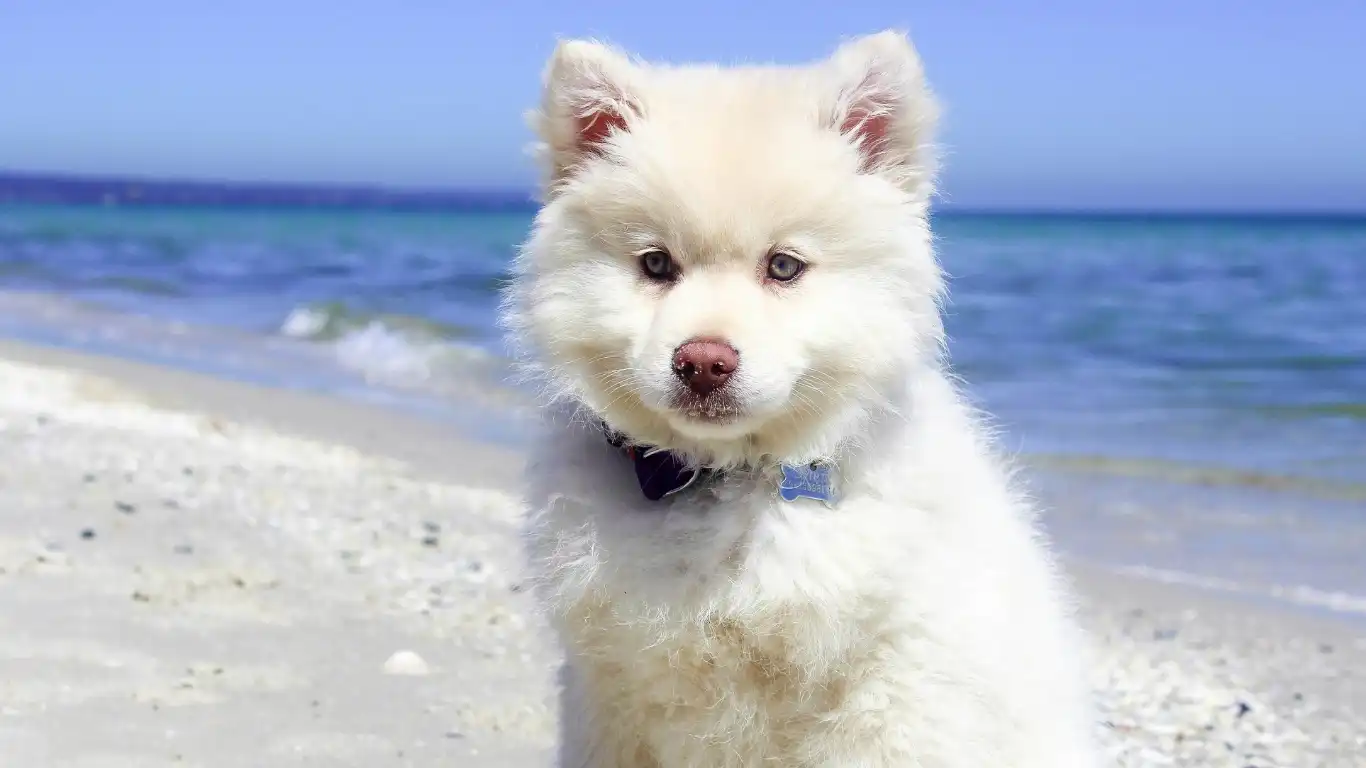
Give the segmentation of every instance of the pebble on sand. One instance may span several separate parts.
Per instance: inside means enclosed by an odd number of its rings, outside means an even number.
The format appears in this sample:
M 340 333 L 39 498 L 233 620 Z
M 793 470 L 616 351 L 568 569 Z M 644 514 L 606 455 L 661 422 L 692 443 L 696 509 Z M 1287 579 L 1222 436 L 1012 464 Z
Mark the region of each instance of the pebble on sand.
M 429 667 L 423 658 L 414 652 L 406 650 L 400 650 L 391 655 L 383 666 L 383 670 L 386 674 L 395 675 L 418 676 L 427 675 L 430 671 Z

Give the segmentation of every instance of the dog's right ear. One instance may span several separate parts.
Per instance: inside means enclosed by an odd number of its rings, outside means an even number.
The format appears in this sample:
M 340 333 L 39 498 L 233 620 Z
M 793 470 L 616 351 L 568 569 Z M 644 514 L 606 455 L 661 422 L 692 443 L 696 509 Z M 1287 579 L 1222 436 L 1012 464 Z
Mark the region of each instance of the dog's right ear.
M 590 41 L 572 40 L 560 42 L 551 58 L 544 75 L 541 109 L 532 116 L 534 127 L 543 143 L 553 184 L 572 174 L 586 158 L 605 151 L 618 133 L 624 133 L 641 114 L 637 83 L 640 70 L 625 55 L 603 44 Z

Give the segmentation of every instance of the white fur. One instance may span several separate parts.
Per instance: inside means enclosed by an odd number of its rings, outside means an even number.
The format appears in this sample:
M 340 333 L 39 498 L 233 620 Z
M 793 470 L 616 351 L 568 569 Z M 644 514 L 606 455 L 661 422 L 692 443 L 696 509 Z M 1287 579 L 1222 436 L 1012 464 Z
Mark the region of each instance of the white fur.
M 567 767 L 871 766 L 1073 768 L 1091 765 L 1090 718 L 1066 592 L 1033 519 L 945 369 L 938 304 L 943 288 L 926 216 L 933 185 L 933 104 L 914 51 L 902 34 L 884 33 L 846 43 L 830 60 L 800 68 L 663 67 L 641 64 L 597 43 L 564 42 L 552 59 L 536 124 L 544 143 L 546 198 L 505 303 L 504 321 L 546 396 L 545 429 L 533 448 L 528 470 L 529 548 L 539 592 L 565 646 L 561 764 Z M 725 424 L 700 422 L 672 408 L 671 351 L 697 336 L 721 336 L 739 350 L 740 366 L 729 384 L 742 416 Z M 628 461 L 602 437 L 598 418 L 642 444 L 665 446 L 700 463 L 733 469 L 722 480 L 652 504 L 642 497 Z M 835 508 L 778 499 L 775 466 L 817 459 L 835 465 L 842 497 Z M 653 246 L 667 247 L 682 268 L 682 279 L 667 287 L 644 280 L 636 254 Z M 801 256 L 810 268 L 792 284 L 764 283 L 763 262 L 775 246 Z M 580 121 L 603 113 L 621 126 L 593 148 L 579 142 Z M 863 130 L 878 117 L 886 133 Z

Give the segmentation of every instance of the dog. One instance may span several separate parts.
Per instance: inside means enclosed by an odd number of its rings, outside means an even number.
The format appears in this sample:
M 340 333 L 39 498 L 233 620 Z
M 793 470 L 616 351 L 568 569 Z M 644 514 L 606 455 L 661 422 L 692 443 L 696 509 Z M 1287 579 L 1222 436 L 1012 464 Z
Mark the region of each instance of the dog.
M 500 315 L 523 371 L 543 398 L 526 471 L 527 549 L 538 595 L 566 652 L 561 678 L 559 763 L 568 768 L 802 767 L 1075 768 L 1094 765 L 1092 716 L 1070 590 L 981 418 L 961 393 L 947 361 L 941 310 L 946 281 L 934 255 L 929 208 L 935 186 L 937 105 L 908 36 L 892 30 L 845 41 L 825 60 L 801 66 L 649 65 L 598 41 L 561 41 L 545 70 L 541 105 L 531 115 L 544 172 L 540 210 L 515 263 Z

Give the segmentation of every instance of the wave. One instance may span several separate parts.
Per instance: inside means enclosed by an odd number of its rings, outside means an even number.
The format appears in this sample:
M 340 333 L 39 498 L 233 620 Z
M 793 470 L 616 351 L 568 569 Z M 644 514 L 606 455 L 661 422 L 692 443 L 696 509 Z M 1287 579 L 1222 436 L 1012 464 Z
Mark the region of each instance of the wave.
M 1301 493 L 1313 497 L 1343 501 L 1366 501 L 1366 484 L 1339 481 L 1309 476 L 1278 474 L 1207 465 L 1199 465 L 1156 458 L 1133 458 L 1109 456 L 1030 453 L 1020 455 L 1021 461 L 1037 469 L 1149 479 L 1192 485 L 1253 488 L 1263 490 Z
M 1358 420 L 1366 420 L 1366 403 L 1346 402 L 1331 402 L 1302 405 L 1265 407 L 1260 410 L 1270 416 L 1289 418 L 1335 417 Z
M 22 261 L 0 262 L 0 281 L 11 284 L 55 292 L 105 291 L 130 294 L 141 297 L 182 297 L 188 294 L 184 287 L 171 280 L 130 274 L 66 274 L 41 264 Z
M 288 338 L 327 345 L 337 363 L 374 383 L 425 390 L 435 394 L 469 394 L 473 387 L 486 396 L 493 389 L 512 391 L 503 385 L 509 367 L 506 359 L 475 343 L 475 333 L 470 329 L 421 317 L 361 310 L 340 302 L 321 302 L 297 307 L 289 312 L 278 328 L 279 334 Z
M 1268 598 L 1309 608 L 1324 609 L 1335 613 L 1366 615 L 1366 596 L 1339 591 L 1324 590 L 1303 585 L 1289 585 L 1273 584 L 1260 587 L 1227 579 L 1206 576 L 1180 571 L 1136 565 L 1125 565 L 1110 568 L 1117 574 L 1168 584 L 1194 587 L 1203 590 L 1254 597 Z
M 353 308 L 344 302 L 332 301 L 314 303 L 294 308 L 282 323 L 280 331 L 285 336 L 316 341 L 334 341 L 364 329 L 381 326 L 410 337 L 434 340 L 453 340 L 472 336 L 470 329 L 450 323 L 444 323 L 426 318 L 392 313 L 370 312 Z

